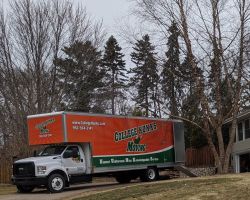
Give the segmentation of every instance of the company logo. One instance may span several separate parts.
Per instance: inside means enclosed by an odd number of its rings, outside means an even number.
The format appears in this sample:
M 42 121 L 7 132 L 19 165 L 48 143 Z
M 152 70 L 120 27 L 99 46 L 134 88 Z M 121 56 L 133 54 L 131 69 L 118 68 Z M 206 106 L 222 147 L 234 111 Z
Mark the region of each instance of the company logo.
M 132 140 L 130 141 L 128 141 L 127 148 L 127 152 L 145 152 L 147 147 L 147 145 L 146 144 L 142 144 L 140 143 L 144 135 L 149 134 L 150 134 L 156 130 L 157 130 L 157 126 L 156 122 L 152 122 L 154 123 L 147 124 L 129 129 L 119 132 L 115 132 L 114 137 L 115 142 L 117 142 L 125 140 L 132 138 Z
M 43 122 L 36 125 L 35 127 L 38 129 L 39 129 L 40 133 L 40 137 L 50 137 L 51 135 L 49 132 L 49 130 L 47 126 L 50 124 L 54 123 L 56 121 L 54 120 L 56 119 L 52 118 L 50 119 L 49 119 Z
M 127 152 L 145 152 L 146 150 L 146 144 L 139 144 L 140 140 L 141 142 L 141 137 L 139 137 L 135 138 L 133 141 L 129 141 L 127 147 Z

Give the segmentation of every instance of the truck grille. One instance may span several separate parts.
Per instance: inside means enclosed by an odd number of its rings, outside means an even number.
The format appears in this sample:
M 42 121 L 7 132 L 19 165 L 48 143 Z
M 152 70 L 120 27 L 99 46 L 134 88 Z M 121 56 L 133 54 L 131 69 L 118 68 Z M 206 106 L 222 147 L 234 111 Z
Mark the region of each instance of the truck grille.
M 26 163 L 14 163 L 13 166 L 13 175 L 16 177 L 30 177 L 35 176 L 35 167 L 34 162 L 28 162 Z

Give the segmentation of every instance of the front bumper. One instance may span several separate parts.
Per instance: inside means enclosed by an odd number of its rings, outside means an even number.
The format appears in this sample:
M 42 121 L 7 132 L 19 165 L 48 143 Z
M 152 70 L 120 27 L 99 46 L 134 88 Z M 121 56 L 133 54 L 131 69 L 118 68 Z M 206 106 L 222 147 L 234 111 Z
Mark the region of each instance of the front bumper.
M 47 178 L 45 177 L 12 177 L 11 180 L 14 185 L 21 185 L 38 186 L 47 185 Z

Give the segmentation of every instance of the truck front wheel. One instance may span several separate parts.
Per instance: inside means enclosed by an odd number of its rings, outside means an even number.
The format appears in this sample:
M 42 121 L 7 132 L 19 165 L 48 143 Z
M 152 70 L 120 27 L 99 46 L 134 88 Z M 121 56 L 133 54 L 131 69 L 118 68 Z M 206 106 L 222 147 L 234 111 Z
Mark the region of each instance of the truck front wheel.
M 147 181 L 145 182 L 153 181 L 157 180 L 159 177 L 159 173 L 156 167 L 150 167 L 143 171 L 140 177 L 141 181 Z
M 35 187 L 33 186 L 26 186 L 18 185 L 16 186 L 18 190 L 18 192 L 23 193 L 28 193 L 32 192 Z
M 52 174 L 48 179 L 48 187 L 47 185 L 48 190 L 52 193 L 57 193 L 62 192 L 65 186 L 65 180 L 63 176 L 59 174 Z

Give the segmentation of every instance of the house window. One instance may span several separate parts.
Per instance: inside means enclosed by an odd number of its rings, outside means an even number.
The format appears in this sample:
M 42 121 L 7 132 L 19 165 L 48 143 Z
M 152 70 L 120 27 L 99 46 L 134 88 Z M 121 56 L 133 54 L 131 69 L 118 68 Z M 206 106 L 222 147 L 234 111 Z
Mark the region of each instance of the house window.
M 237 131 L 238 133 L 237 141 L 241 141 L 246 139 L 250 139 L 250 119 L 245 119 L 247 120 L 244 120 L 238 123 Z
M 250 138 L 250 123 L 249 122 L 250 120 L 248 119 L 249 120 L 245 120 L 245 139 Z
M 240 123 L 238 125 L 238 141 L 242 141 L 243 139 L 243 125 L 244 124 Z

